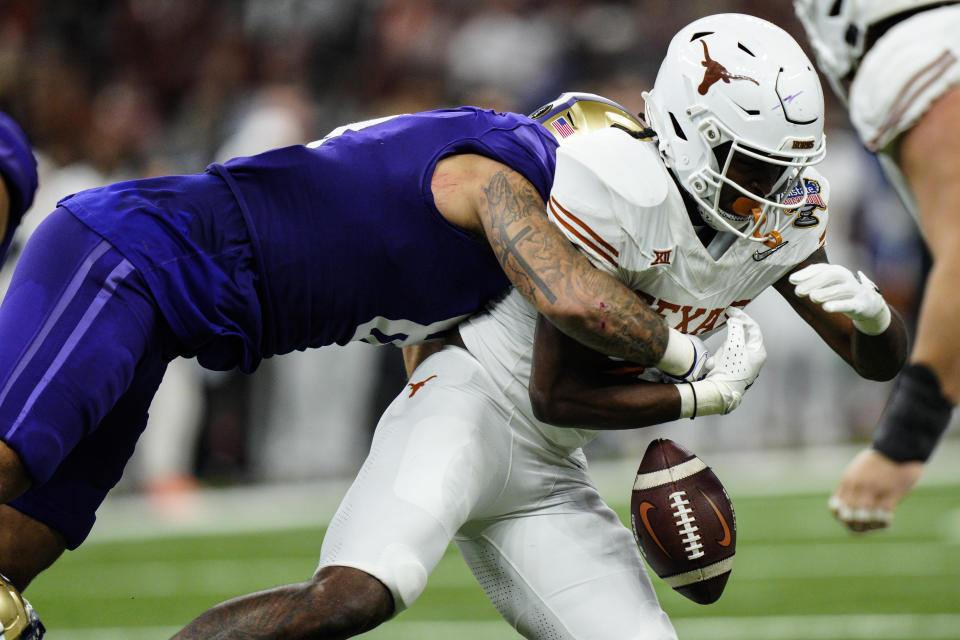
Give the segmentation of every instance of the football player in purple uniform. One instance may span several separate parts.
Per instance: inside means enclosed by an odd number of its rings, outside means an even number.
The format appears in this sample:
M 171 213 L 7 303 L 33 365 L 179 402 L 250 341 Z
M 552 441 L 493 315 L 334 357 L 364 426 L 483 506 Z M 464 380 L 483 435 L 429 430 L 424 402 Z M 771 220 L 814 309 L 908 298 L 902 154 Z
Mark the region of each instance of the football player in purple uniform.
M 204 173 L 123 182 L 65 197 L 27 241 L 0 312 L 0 568 L 20 590 L 67 549 L 77 548 L 92 529 L 97 508 L 119 478 L 147 419 L 147 410 L 169 361 L 177 357 L 195 357 L 207 369 L 253 371 L 262 358 L 329 344 L 360 340 L 376 344 L 418 345 L 442 334 L 512 284 L 561 330 L 600 351 L 683 376 L 697 359 L 695 342 L 671 328 L 625 286 L 594 268 L 547 220 L 544 204 L 554 176 L 556 140 L 539 124 L 521 115 L 464 107 L 380 119 L 346 126 L 311 145 L 286 147 L 208 167 Z

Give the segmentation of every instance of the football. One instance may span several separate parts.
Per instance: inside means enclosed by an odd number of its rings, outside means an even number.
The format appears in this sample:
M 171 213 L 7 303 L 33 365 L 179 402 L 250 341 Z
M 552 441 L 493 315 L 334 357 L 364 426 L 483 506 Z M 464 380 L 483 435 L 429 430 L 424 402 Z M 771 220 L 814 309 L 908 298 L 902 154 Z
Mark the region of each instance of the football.
M 721 482 L 708 466 L 694 454 L 669 439 L 656 439 L 648 445 L 637 472 L 631 499 L 631 524 L 635 539 L 648 564 L 660 578 L 679 593 L 700 604 L 712 604 L 721 596 L 731 571 L 736 543 L 736 524 L 733 506 Z

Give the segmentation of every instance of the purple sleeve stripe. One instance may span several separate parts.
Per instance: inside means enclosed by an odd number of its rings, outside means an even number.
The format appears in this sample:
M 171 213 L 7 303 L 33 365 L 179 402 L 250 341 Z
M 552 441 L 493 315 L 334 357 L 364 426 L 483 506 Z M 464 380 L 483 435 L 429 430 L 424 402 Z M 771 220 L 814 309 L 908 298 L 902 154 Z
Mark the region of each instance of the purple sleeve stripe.
M 107 278 L 105 285 L 101 288 L 52 362 L 30 395 L 13 425 L 7 434 L 8 439 L 15 433 L 39 396 L 50 382 L 76 347 L 80 340 L 92 324 L 102 309 L 115 293 L 119 283 L 134 270 L 133 265 L 124 258 L 113 270 Z
M 104 240 L 94 248 L 84 261 L 71 280 L 45 323 L 19 360 L 18 364 L 0 393 L 0 404 L 3 403 L 10 390 L 17 380 L 56 323 L 76 294 L 82 283 L 97 260 L 105 254 L 112 246 Z
M 41 329 L 28 346 L 0 393 L 0 405 L 4 402 L 9 392 L 40 347 L 49 333 L 60 318 L 94 265 L 112 246 L 104 240 L 94 248 L 81 265 L 60 297 L 57 303 Z

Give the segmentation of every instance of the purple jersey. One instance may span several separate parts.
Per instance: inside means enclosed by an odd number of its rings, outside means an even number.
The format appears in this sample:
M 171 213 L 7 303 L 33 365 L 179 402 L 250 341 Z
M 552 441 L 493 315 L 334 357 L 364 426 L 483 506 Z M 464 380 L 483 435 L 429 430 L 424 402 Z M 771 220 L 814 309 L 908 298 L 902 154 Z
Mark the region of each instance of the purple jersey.
M 288 147 L 210 167 L 206 173 L 124 182 L 67 197 L 27 241 L 0 313 L 0 438 L 17 452 L 35 484 L 11 505 L 62 533 L 70 549 L 80 544 L 92 527 L 96 509 L 119 477 L 146 421 L 148 407 L 171 357 L 196 355 L 203 367 L 254 370 L 261 358 L 298 349 L 351 341 L 414 343 L 445 330 L 509 285 L 486 240 L 468 236 L 442 218 L 433 201 L 430 182 L 438 159 L 454 153 L 477 153 L 492 157 L 522 173 L 546 200 L 553 178 L 555 143 L 544 128 L 522 116 L 466 108 L 397 117 L 331 138 L 316 147 Z
M 553 178 L 556 142 L 541 126 L 520 115 L 465 107 L 395 117 L 359 130 L 349 130 L 315 147 L 292 146 L 211 166 L 206 174 L 138 180 L 83 192 L 60 203 L 119 250 L 141 272 L 173 332 L 206 367 L 254 369 L 261 358 L 298 349 L 359 340 L 375 343 L 412 344 L 443 333 L 510 284 L 486 242 L 463 233 L 444 219 L 434 204 L 430 181 L 438 160 L 459 153 L 479 153 L 504 163 L 526 177 L 546 201 Z

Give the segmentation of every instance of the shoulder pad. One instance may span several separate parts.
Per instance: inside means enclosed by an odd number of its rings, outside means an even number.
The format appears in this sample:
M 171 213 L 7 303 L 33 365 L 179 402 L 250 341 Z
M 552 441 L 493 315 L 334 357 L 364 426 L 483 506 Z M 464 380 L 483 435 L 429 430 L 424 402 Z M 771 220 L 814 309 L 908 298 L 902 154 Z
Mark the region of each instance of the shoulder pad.
M 548 208 L 548 215 L 567 237 L 589 257 L 595 266 L 615 275 L 623 258 L 621 254 L 639 226 L 649 224 L 651 219 L 644 214 L 661 206 L 668 198 L 668 176 L 655 146 L 635 139 L 622 131 L 607 128 L 581 137 L 558 147 L 556 172 Z
M 573 181 L 574 186 L 586 181 L 602 184 L 604 189 L 612 192 L 630 204 L 645 207 L 660 205 L 667 195 L 669 176 L 655 145 L 638 140 L 615 129 L 605 129 L 582 137 L 558 148 L 557 155 L 557 177 L 553 187 L 563 186 L 560 179 Z

